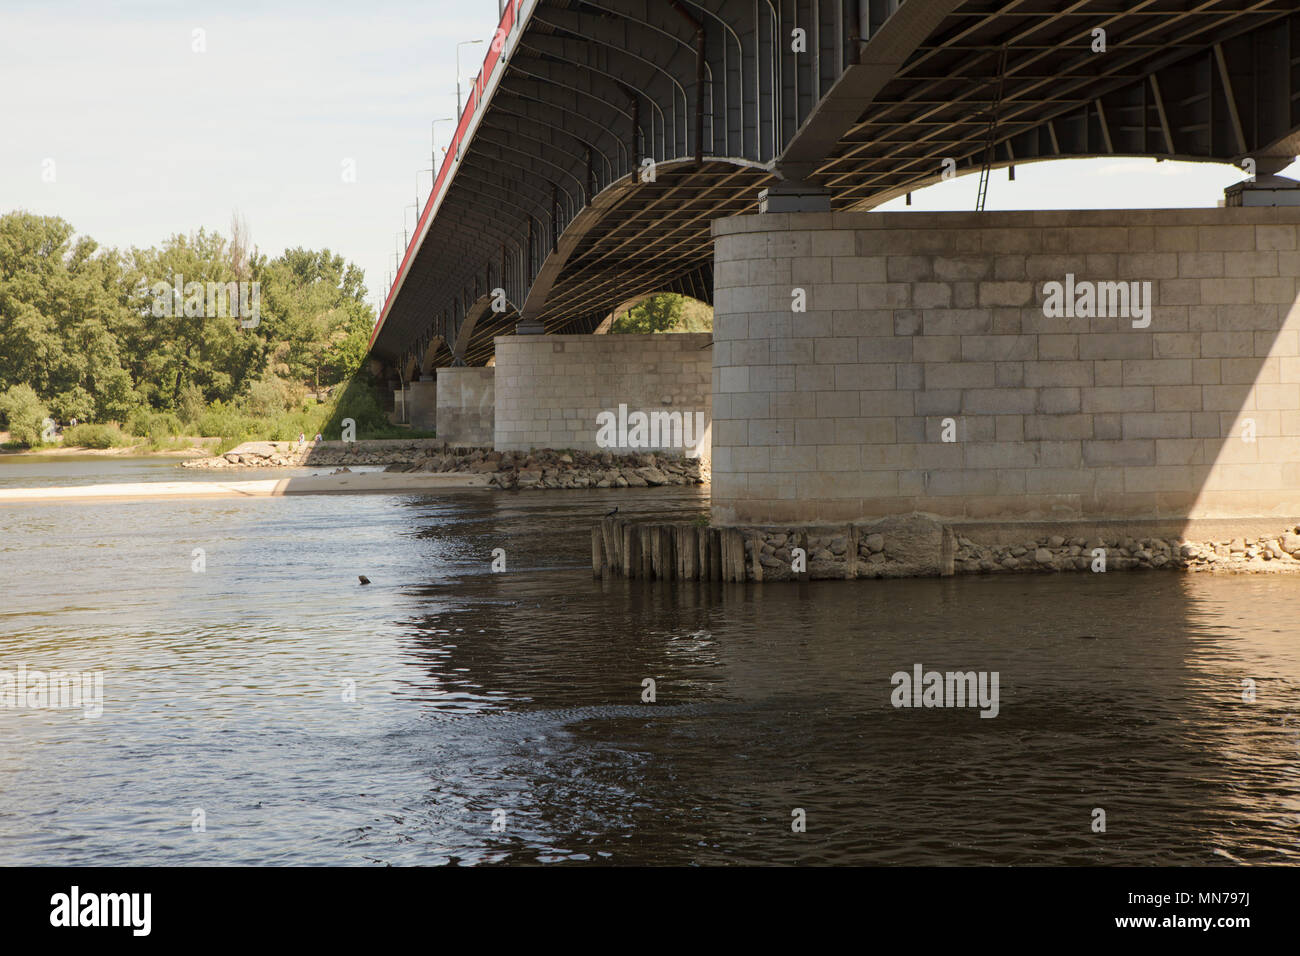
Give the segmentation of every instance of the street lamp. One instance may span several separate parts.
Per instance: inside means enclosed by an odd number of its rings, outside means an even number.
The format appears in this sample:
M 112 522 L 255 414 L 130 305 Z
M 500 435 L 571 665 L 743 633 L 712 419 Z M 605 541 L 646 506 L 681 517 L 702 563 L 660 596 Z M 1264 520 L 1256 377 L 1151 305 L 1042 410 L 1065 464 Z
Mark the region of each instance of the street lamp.
M 458 118 L 463 109 L 461 98 L 460 82 L 461 80 L 461 71 L 459 65 L 459 59 L 460 47 L 467 45 L 476 45 L 484 42 L 480 39 L 463 41 L 457 44 L 456 51 L 457 85 Z
M 404 236 L 406 233 L 406 223 L 405 212 L 413 208 L 416 212 L 416 223 L 418 227 L 419 216 L 418 193 L 417 195 L 417 201 L 414 205 L 405 207 L 403 211 L 404 213 Z M 410 240 L 409 235 L 406 235 L 406 246 L 409 247 Z
M 431 134 L 432 164 L 436 172 L 439 165 L 436 150 L 436 125 L 440 122 L 456 122 L 457 118 L 440 118 L 432 120 L 431 125 Z

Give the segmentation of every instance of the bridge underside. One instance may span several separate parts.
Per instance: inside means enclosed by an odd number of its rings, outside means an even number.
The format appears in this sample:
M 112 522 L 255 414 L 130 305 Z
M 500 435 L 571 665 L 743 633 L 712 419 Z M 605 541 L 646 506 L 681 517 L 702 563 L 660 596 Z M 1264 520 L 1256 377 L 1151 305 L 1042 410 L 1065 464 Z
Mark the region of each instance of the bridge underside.
M 1130 155 L 1171 159 L 1236 161 L 1252 156 L 1262 172 L 1283 168 L 1299 153 L 1300 17 L 1273 3 L 1186 3 L 1129 2 L 1127 12 L 1099 12 L 1115 5 L 1057 4 L 986 3 L 961 5 L 893 78 L 871 94 L 869 104 L 832 145 L 807 130 L 809 142 L 796 142 L 787 153 L 787 172 L 798 166 L 808 180 L 832 191 L 834 208 L 867 208 L 938 179 L 945 159 L 952 159 L 958 171 L 975 170 L 989 158 L 996 163 L 1089 156 Z M 874 87 L 869 67 L 851 67 L 844 81 L 849 88 Z M 1105 30 L 1105 52 L 1093 52 L 1092 30 Z M 996 117 L 995 146 L 989 155 L 987 140 L 991 118 Z
M 526 0 L 507 44 L 507 65 L 496 69 L 469 142 L 459 144 L 450 185 L 414 241 L 372 341 L 372 354 L 401 369 L 488 362 L 494 337 L 524 325 L 551 333 L 590 333 L 618 304 L 650 291 L 681 291 L 712 302 L 712 220 L 757 211 L 757 191 L 784 178 L 825 192 L 833 209 L 866 209 L 953 172 L 1045 159 L 1113 155 L 1255 163 L 1260 174 L 1282 167 L 1300 150 L 1300 15 L 1289 0 L 1138 0 L 1125 4 L 1086 0 L 1066 5 L 1046 0 L 908 0 L 799 0 L 762 7 L 731 0 L 703 3 L 624 0 Z M 794 29 L 807 33 L 803 51 L 791 50 Z M 1105 31 L 1105 51 L 1095 50 L 1097 29 Z

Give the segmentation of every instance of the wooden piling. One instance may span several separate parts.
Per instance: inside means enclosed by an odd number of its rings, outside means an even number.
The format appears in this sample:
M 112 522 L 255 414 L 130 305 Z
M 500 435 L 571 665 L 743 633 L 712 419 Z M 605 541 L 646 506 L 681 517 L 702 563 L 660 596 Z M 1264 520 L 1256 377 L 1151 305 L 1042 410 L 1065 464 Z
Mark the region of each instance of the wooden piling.
M 810 572 L 808 568 L 809 561 L 808 550 L 808 535 L 806 531 L 800 531 L 797 536 L 798 547 L 802 549 L 804 556 L 803 570 L 797 573 L 796 577 L 800 581 L 806 582 L 810 580 Z
M 692 525 L 684 525 L 679 527 L 678 545 L 678 576 L 680 580 L 695 580 L 698 576 L 698 529 Z
M 744 541 L 743 534 L 739 529 L 727 528 L 722 530 L 722 558 L 723 562 L 722 577 L 723 581 L 740 582 L 746 581 Z
M 853 524 L 848 524 L 846 534 L 846 561 L 845 578 L 852 580 L 857 578 L 859 558 L 858 552 L 859 542 L 859 528 Z
M 606 564 L 613 568 L 619 567 L 620 563 L 617 556 L 618 549 L 616 537 L 621 538 L 621 534 L 616 536 L 615 518 L 603 518 L 600 524 Z
M 625 523 L 622 528 L 622 572 L 625 578 L 631 579 L 635 577 L 639 568 L 639 555 L 638 551 L 639 537 L 636 532 L 636 527 L 629 523 Z
M 761 563 L 762 545 L 762 539 L 758 530 L 752 530 L 749 537 L 751 548 L 751 562 L 753 579 L 757 582 L 762 582 L 763 578 L 763 567 Z
M 642 579 L 649 580 L 653 577 L 653 543 L 652 528 L 648 525 L 639 525 L 638 530 L 638 553 L 640 571 L 639 575 Z
M 605 566 L 602 530 L 597 524 L 592 526 L 592 563 L 593 577 L 600 578 L 605 576 Z

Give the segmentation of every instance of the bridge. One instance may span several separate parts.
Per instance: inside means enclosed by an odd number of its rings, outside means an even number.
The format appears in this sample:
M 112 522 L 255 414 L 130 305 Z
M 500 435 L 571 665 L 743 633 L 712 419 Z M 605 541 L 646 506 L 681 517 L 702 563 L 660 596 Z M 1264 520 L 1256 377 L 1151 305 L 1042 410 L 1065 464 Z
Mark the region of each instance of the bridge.
M 938 180 L 947 168 L 957 173 L 1042 159 L 1113 155 L 1235 162 L 1251 157 L 1261 175 L 1285 167 L 1298 152 L 1300 16 L 1287 0 L 1110 0 L 1010 2 L 935 0 L 709 0 L 513 0 L 506 9 L 372 336 L 372 354 L 394 364 L 482 364 L 492 355 L 492 337 L 517 331 L 590 332 L 619 304 L 656 291 L 676 291 L 712 301 L 712 220 L 757 210 L 759 190 L 778 184 L 824 192 L 832 209 L 865 209 Z
M 1236 163 L 1268 199 L 1239 194 L 1242 205 L 1292 203 L 1291 182 L 1274 177 L 1300 152 L 1300 16 L 1291 0 L 601 0 L 509 0 L 372 336 L 371 357 L 399 388 L 466 380 L 455 370 L 490 365 L 505 342 L 538 374 L 529 386 L 510 376 L 514 406 L 555 404 L 536 359 L 543 341 L 574 357 L 566 373 L 611 356 L 585 342 L 615 309 L 653 292 L 680 291 L 716 306 L 711 393 L 715 463 L 715 514 L 726 519 L 742 515 L 718 500 L 819 500 L 826 467 L 802 463 L 775 485 L 746 466 L 732 471 L 738 454 L 766 472 L 780 449 L 799 445 L 797 422 L 924 419 L 941 382 L 962 395 L 955 414 L 980 407 L 964 390 L 1025 389 L 1022 377 L 964 364 L 986 347 L 1039 361 L 1079 361 L 1077 351 L 1051 359 L 1050 342 L 969 344 L 960 335 L 1028 334 L 1031 320 L 1014 323 L 994 310 L 1036 308 L 1025 289 L 983 287 L 984 282 L 1066 277 L 1058 262 L 1040 277 L 1022 259 L 1038 251 L 1076 252 L 1080 272 L 1094 260 L 1114 272 L 1131 251 L 1175 256 L 1148 263 L 1155 281 L 1247 280 L 1251 300 L 1219 302 L 1208 288 L 1181 302 L 1177 284 L 1157 289 L 1169 307 L 1277 305 L 1285 280 L 1256 303 L 1256 279 L 1291 278 L 1288 239 L 1271 249 L 1239 230 L 1291 220 L 1229 210 L 1192 224 L 1191 247 L 1117 238 L 1116 228 L 1179 229 L 1178 219 L 1058 220 L 1086 231 L 1054 248 L 1049 221 L 987 213 L 981 221 L 854 214 L 952 175 L 989 171 L 1026 162 L 1074 157 L 1129 156 Z M 772 370 L 776 351 L 818 390 L 861 393 L 816 370 L 890 360 L 891 392 L 918 391 L 885 412 L 858 397 L 852 410 L 775 410 L 786 380 Z M 819 336 L 823 314 L 827 339 L 881 339 L 837 361 L 803 352 L 799 332 Z M 926 362 L 934 342 L 884 343 L 908 325 L 907 308 L 919 312 L 909 336 L 928 338 L 927 324 L 959 338 L 957 354 Z M 847 456 L 863 469 L 861 426 L 822 433 L 814 447 L 857 449 Z M 1136 337 L 1097 361 L 1159 361 L 1156 339 Z M 463 401 L 497 404 L 496 444 L 512 447 L 501 431 L 502 381 L 489 399 L 479 377 Z M 791 286 L 803 287 L 813 302 L 802 330 L 788 319 Z M 929 261 L 907 266 L 870 242 L 886 235 Z M 1021 228 L 1047 247 L 983 235 Z M 563 431 L 522 428 L 518 441 L 558 440 Z M 926 309 L 985 309 L 988 316 L 939 318 Z M 850 495 L 858 512 L 882 497 L 866 488 Z M 880 309 L 893 310 L 889 327 L 862 334 Z M 1261 253 L 1264 265 L 1221 259 L 1231 251 Z M 976 286 L 937 288 L 965 269 Z M 985 263 L 934 262 L 984 250 Z M 1108 388 L 1091 371 L 1070 388 Z M 780 380 L 753 389 L 747 368 Z M 832 326 L 857 323 L 855 332 L 831 336 Z M 884 495 L 904 498 L 895 474 Z M 1022 262 L 997 262 L 998 245 Z M 656 378 L 645 394 L 670 391 Z M 1015 497 L 1014 482 L 993 496 Z

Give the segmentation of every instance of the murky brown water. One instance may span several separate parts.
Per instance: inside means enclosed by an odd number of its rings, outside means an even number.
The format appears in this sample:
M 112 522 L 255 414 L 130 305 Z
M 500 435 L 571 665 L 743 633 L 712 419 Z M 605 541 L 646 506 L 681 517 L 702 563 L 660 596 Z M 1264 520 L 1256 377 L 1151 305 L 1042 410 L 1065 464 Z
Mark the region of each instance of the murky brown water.
M 433 498 L 373 496 L 0 507 L 0 667 L 104 671 L 104 713 L 0 708 L 0 864 L 595 862 L 633 863 L 1140 864 L 1300 862 L 1300 579 L 1186 577 L 1164 573 L 741 585 L 592 581 L 588 527 L 602 513 L 703 514 L 704 496 L 683 490 L 640 496 L 626 492 L 462 492 Z M 890 675 L 919 663 L 932 669 L 999 672 L 999 716 L 983 720 L 976 709 L 894 709 Z M 507 571 L 492 573 L 492 549 L 504 548 Z M 1094 808 L 1106 810 L 1106 833 L 1091 832 Z M 806 811 L 807 833 L 791 832 L 794 809 Z M 643 679 L 656 680 L 656 702 L 642 703 Z M 1256 701 L 1242 702 L 1243 678 L 1256 681 Z M 191 570 L 199 547 L 207 569 Z

